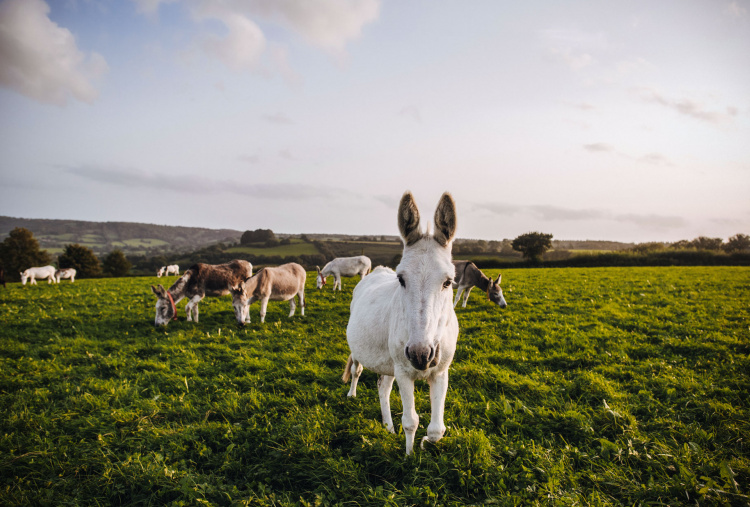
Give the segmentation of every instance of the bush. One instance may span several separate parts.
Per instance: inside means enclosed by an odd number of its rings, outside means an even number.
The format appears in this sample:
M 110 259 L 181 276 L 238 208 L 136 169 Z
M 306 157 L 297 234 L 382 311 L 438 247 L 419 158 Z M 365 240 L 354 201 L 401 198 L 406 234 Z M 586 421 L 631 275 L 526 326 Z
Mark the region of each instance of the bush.
M 519 236 L 513 240 L 512 245 L 513 249 L 522 253 L 525 259 L 533 263 L 539 262 L 546 251 L 550 249 L 552 245 L 552 234 L 546 234 L 538 232 L 531 232 Z
M 123 277 L 127 275 L 132 266 L 131 262 L 126 257 L 121 250 L 114 250 L 106 256 L 103 262 L 103 269 L 105 273 L 115 277 Z
M 65 246 L 64 252 L 58 258 L 58 264 L 61 269 L 68 268 L 74 268 L 77 272 L 77 277 L 85 278 L 86 277 L 97 277 L 101 275 L 101 265 L 99 260 L 91 249 L 79 244 L 70 244 Z

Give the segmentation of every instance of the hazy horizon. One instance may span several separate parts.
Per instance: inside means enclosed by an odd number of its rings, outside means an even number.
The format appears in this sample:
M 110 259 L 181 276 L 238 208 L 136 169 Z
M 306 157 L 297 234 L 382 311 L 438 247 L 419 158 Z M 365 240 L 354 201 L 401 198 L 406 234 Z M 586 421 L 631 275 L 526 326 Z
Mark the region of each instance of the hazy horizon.
M 430 221 L 441 192 L 450 191 L 456 200 L 460 238 L 496 240 L 540 230 L 559 239 L 633 242 L 689 240 L 699 236 L 727 238 L 750 230 L 750 1 L 568 2 L 401 2 L 374 0 L 239 1 L 181 0 L 0 0 L 0 215 L 28 218 L 122 222 L 240 230 L 267 228 L 283 234 L 397 235 L 396 206 L 405 189 L 414 192 L 424 222 Z

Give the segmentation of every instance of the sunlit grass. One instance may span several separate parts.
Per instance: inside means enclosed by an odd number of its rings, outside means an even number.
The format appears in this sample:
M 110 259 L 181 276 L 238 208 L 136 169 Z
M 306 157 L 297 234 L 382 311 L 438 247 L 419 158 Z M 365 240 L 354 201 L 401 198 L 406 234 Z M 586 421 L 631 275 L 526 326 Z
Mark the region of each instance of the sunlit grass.
M 447 437 L 404 460 L 403 433 L 392 435 L 381 426 L 375 374 L 364 372 L 357 399 L 348 399 L 340 376 L 348 353 L 345 332 L 354 281 L 348 278 L 343 294 L 314 290 L 314 275 L 308 274 L 306 315 L 287 318 L 288 303 L 270 302 L 265 325 L 259 323 L 257 302 L 251 309 L 252 323 L 241 330 L 235 325 L 229 297 L 202 301 L 199 324 L 186 322 L 181 302 L 178 322 L 154 329 L 154 297 L 148 286 L 164 280 L 153 278 L 92 280 L 0 288 L 0 505 L 212 503 L 265 505 L 332 504 L 352 505 L 581 504 L 695 503 L 744 505 L 748 502 L 750 413 L 750 268 L 701 267 L 503 270 L 506 310 L 491 306 L 482 292 L 475 289 L 466 308 L 457 310 L 461 329 L 446 405 Z M 417 384 L 420 437 L 429 422 L 428 386 Z M 391 400 L 396 424 L 400 429 L 400 401 L 396 393 Z

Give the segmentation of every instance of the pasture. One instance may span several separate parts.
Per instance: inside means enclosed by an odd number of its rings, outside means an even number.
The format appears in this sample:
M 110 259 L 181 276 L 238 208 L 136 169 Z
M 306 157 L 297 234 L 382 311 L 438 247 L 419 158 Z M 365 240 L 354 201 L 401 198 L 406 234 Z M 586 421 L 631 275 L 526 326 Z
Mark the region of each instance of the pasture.
M 446 437 L 405 459 L 398 389 L 391 397 L 396 435 L 381 426 L 376 375 L 364 370 L 356 399 L 346 399 L 348 387 L 340 379 L 348 353 L 345 333 L 354 279 L 345 278 L 343 292 L 314 289 L 315 272 L 308 272 L 306 317 L 288 318 L 288 303 L 269 302 L 265 325 L 260 325 L 258 303 L 250 307 L 251 323 L 240 330 L 235 323 L 230 297 L 203 299 L 199 323 L 185 322 L 184 302 L 178 305 L 180 320 L 160 329 L 153 326 L 155 300 L 149 286 L 164 281 L 153 277 L 77 281 L 73 284 L 25 286 L 15 283 L 0 292 L 0 504 L 5 505 L 466 505 L 749 504 L 750 492 L 750 268 L 739 267 L 503 269 L 502 285 L 508 305 L 504 311 L 486 301 L 486 295 L 475 289 L 465 309 L 457 308 L 460 331 L 445 407 Z M 428 387 L 418 382 L 416 396 L 420 440 L 429 422 Z

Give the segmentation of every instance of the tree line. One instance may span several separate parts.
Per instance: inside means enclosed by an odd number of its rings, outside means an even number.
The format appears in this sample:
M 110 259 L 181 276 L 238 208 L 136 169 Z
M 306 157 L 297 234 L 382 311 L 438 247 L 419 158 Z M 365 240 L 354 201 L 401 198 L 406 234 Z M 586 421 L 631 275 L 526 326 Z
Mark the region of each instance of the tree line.
M 626 250 L 602 253 L 573 255 L 567 250 L 550 251 L 554 245 L 552 233 L 530 232 L 512 239 L 500 241 L 461 240 L 454 247 L 454 255 L 495 252 L 505 256 L 520 255 L 529 265 L 568 266 L 647 265 L 688 265 L 701 264 L 750 263 L 750 235 L 736 234 L 724 242 L 722 238 L 699 237 L 692 240 L 683 240 L 672 243 L 647 242 L 637 244 Z M 91 248 L 75 243 L 65 245 L 63 251 L 57 258 L 57 268 L 75 268 L 81 278 L 107 276 L 118 277 L 127 276 L 133 269 L 140 274 L 153 274 L 160 267 L 174 262 L 175 258 L 183 259 L 190 265 L 200 262 L 214 264 L 226 262 L 236 258 L 236 254 L 226 251 L 227 245 L 220 243 L 199 249 L 187 254 L 172 253 L 170 260 L 164 255 L 133 255 L 128 257 L 120 250 L 114 250 L 100 259 Z M 16 226 L 0 244 L 0 263 L 9 281 L 18 281 L 21 272 L 30 267 L 52 264 L 52 256 L 42 248 L 30 230 Z M 335 257 L 344 255 L 332 248 L 332 242 L 313 240 L 319 254 L 293 256 L 253 255 L 254 265 L 275 265 L 287 262 L 296 262 L 310 269 L 324 264 Z M 273 246 L 281 244 L 271 229 L 257 229 L 243 233 L 239 244 Z M 519 264 L 498 259 L 475 260 L 480 267 L 505 267 Z M 392 253 L 373 260 L 377 264 L 396 265 L 401 257 Z
M 52 256 L 45 250 L 40 249 L 39 243 L 31 231 L 22 227 L 15 227 L 0 244 L 0 262 L 7 278 L 12 281 L 19 281 L 21 272 L 31 267 L 48 265 L 52 263 Z M 118 277 L 127 276 L 132 266 L 130 262 L 121 250 L 113 250 L 100 260 L 90 248 L 77 244 L 67 244 L 57 259 L 57 269 L 74 268 L 77 272 L 77 276 L 82 278 L 106 276 Z

